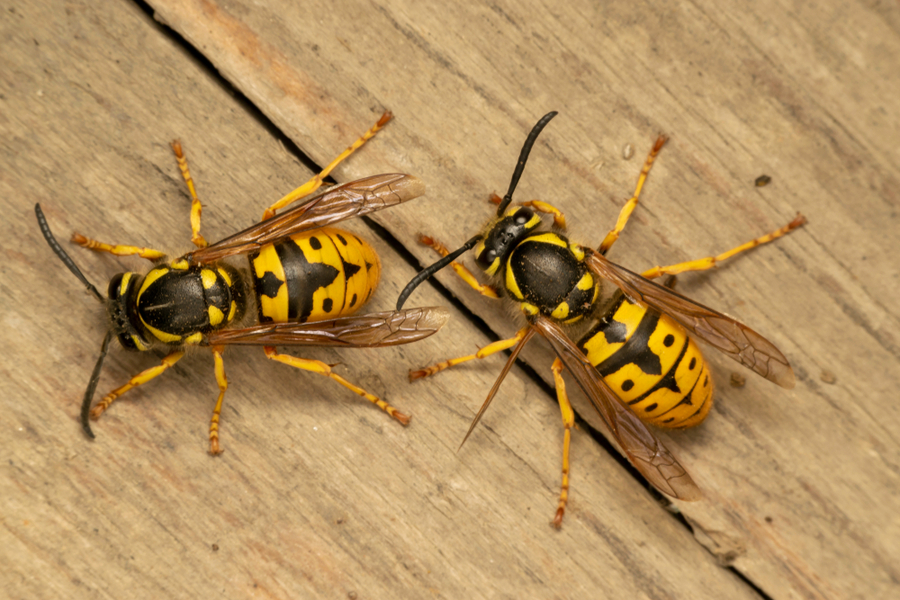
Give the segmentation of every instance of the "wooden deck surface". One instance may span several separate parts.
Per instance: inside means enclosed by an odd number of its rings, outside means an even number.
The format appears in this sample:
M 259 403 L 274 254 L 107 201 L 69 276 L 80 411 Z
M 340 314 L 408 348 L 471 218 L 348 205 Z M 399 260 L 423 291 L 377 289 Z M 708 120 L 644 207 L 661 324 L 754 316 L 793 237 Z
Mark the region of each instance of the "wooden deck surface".
M 78 3 L 45 0 L 0 11 L 0 232 L 5 259 L 0 270 L 3 329 L 0 427 L 5 434 L 0 496 L 0 588 L 8 598 L 881 598 L 900 597 L 900 302 L 900 69 L 900 10 L 895 3 L 741 3 L 544 3 L 286 2 L 163 0 Z M 694 475 L 706 499 L 666 508 L 583 427 L 572 435 L 572 500 L 561 532 L 549 527 L 558 492 L 562 429 L 555 398 L 547 393 L 552 355 L 542 341 L 522 353 L 531 371 L 514 367 L 495 402 L 462 450 L 455 449 L 504 362 L 500 356 L 409 385 L 406 370 L 471 351 L 520 327 L 504 305 L 478 297 L 447 272 L 437 279 L 460 300 L 443 332 L 423 342 L 394 349 L 308 352 L 414 417 L 406 429 L 331 381 L 272 363 L 254 349 L 230 349 L 224 357 L 230 384 L 223 414 L 223 456 L 207 455 L 206 429 L 217 391 L 208 352 L 198 349 L 158 380 L 129 394 L 95 424 L 96 441 L 86 441 L 78 424 L 78 407 L 104 332 L 105 312 L 52 255 L 36 226 L 32 206 L 39 201 L 61 240 L 74 230 L 100 239 L 180 252 L 189 249 L 188 198 L 168 142 L 181 138 L 204 206 L 202 233 L 215 240 L 257 221 L 264 207 L 311 176 L 295 152 L 322 166 L 389 108 L 396 120 L 333 174 L 341 182 L 380 172 L 408 172 L 427 182 L 427 197 L 376 215 L 383 237 L 360 221 L 345 226 L 373 242 L 384 262 L 383 284 L 369 308 L 387 311 L 414 272 L 401 251 L 429 264 L 434 256 L 414 243 L 417 232 L 435 234 L 453 248 L 469 238 L 491 214 L 486 195 L 505 190 L 522 141 L 536 119 L 549 110 L 561 111 L 537 143 L 516 195 L 547 200 L 566 211 L 575 240 L 598 244 L 632 190 L 642 159 L 660 131 L 669 135 L 637 210 L 610 258 L 634 270 L 714 254 L 782 225 L 800 211 L 810 224 L 786 238 L 706 273 L 681 276 L 678 290 L 745 322 L 774 342 L 792 361 L 799 384 L 785 392 L 709 350 L 719 394 L 709 420 L 697 430 L 659 435 Z M 73 250 L 72 256 L 100 290 L 117 271 L 146 269 L 146 263 Z M 111 389 L 159 359 L 113 350 L 98 391 Z M 409 305 L 448 305 L 438 290 L 425 284 Z M 747 376 L 744 388 L 728 386 L 732 371 Z M 766 188 L 752 184 L 763 173 L 773 178 Z

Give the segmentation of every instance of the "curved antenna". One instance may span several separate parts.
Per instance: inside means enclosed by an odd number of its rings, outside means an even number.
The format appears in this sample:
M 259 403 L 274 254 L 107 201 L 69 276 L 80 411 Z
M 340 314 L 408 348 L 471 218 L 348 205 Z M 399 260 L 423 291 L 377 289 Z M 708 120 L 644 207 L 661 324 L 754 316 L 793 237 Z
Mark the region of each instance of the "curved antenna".
M 542 117 L 535 125 L 529 134 L 523 146 L 507 193 L 498 207 L 497 216 L 501 216 L 511 201 L 513 193 L 523 172 L 525 164 L 529 156 L 531 150 L 538 136 L 549 121 L 557 115 L 558 111 L 552 111 Z
M 428 267 L 419 272 L 405 287 L 398 298 L 396 310 L 401 310 L 404 303 L 416 287 L 432 275 L 443 268 L 464 253 L 473 247 L 484 237 L 480 233 L 467 241 L 462 247 L 442 258 Z
M 95 438 L 89 423 L 89 418 L 92 401 L 99 379 L 101 368 L 107 353 L 110 341 L 112 337 L 112 332 L 110 329 L 107 333 L 102 344 L 101 351 L 92 373 L 81 407 L 81 422 L 84 433 L 91 439 Z
M 53 251 L 67 267 L 85 286 L 87 290 L 97 297 L 101 302 L 105 301 L 103 296 L 99 292 L 95 286 L 89 282 L 81 271 L 60 245 L 51 232 L 48 224 L 38 202 L 35 206 L 35 211 L 40 229 L 45 239 Z

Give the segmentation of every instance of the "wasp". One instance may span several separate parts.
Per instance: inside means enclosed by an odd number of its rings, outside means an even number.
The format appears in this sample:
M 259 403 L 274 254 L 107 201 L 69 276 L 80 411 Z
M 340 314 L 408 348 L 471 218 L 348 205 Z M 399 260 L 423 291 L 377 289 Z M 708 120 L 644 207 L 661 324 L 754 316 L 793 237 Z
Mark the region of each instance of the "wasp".
M 122 256 L 135 255 L 155 263 L 146 274 L 125 271 L 110 280 L 106 298 L 91 284 L 53 236 L 39 204 L 35 208 L 39 226 L 50 247 L 87 290 L 105 305 L 110 323 L 82 402 L 81 421 L 85 435 L 94 438 L 88 418 L 97 419 L 115 400 L 133 388 L 147 383 L 175 365 L 192 345 L 211 348 L 219 394 L 209 426 L 210 454 L 219 454 L 219 420 L 228 383 L 222 355 L 228 345 L 262 346 L 267 358 L 329 378 L 365 398 L 405 426 L 410 417 L 334 372 L 331 366 L 321 361 L 279 353 L 276 346 L 384 347 L 420 340 L 437 332 L 449 317 L 445 308 L 425 308 L 351 316 L 371 297 L 379 281 L 380 261 L 373 248 L 357 236 L 329 225 L 411 200 L 425 192 L 423 183 L 406 173 L 377 175 L 331 187 L 312 198 L 332 169 L 375 135 L 392 118 L 389 112 L 321 172 L 266 209 L 261 222 L 211 245 L 200 234 L 201 205 L 179 141 L 171 144 L 192 200 L 190 220 L 194 250 L 170 261 L 162 251 L 134 246 L 108 244 L 74 233 L 71 241 L 91 250 Z M 92 405 L 103 362 L 113 335 L 126 350 L 145 351 L 161 346 L 170 349 L 161 364 L 143 371 Z M 249 264 L 238 265 L 225 260 L 245 254 Z M 277 214 L 283 208 L 309 196 L 306 201 Z
M 537 122 L 524 143 L 506 196 L 492 198 L 498 205 L 496 216 L 480 232 L 451 254 L 438 240 L 420 235 L 419 242 L 432 247 L 444 257 L 415 276 L 401 293 L 397 305 L 398 311 L 418 284 L 449 264 L 472 287 L 488 297 L 506 296 L 516 301 L 527 322 L 514 337 L 489 344 L 476 353 L 410 372 L 410 381 L 428 376 L 450 367 L 512 348 L 511 355 L 466 433 L 465 442 L 491 402 L 520 351 L 537 332 L 547 339 L 558 357 L 551 366 L 564 426 L 562 480 L 558 506 L 552 524 L 559 529 L 569 496 L 569 450 L 574 414 L 566 392 L 562 371 L 569 370 L 630 462 L 660 493 L 682 500 L 698 500 L 702 494 L 691 476 L 646 424 L 673 429 L 695 426 L 705 418 L 713 402 L 713 385 L 708 366 L 692 337 L 705 342 L 782 387 L 792 388 L 796 379 L 786 357 L 761 335 L 734 319 L 674 292 L 674 274 L 708 269 L 731 256 L 781 237 L 806 222 L 800 214 L 789 225 L 717 256 L 650 269 L 639 275 L 604 258 L 623 230 L 636 205 L 652 164 L 668 138 L 659 136 L 642 169 L 634 193 L 621 210 L 615 227 L 608 233 L 597 250 L 572 242 L 560 232 L 565 229 L 565 215 L 551 204 L 535 200 L 511 206 L 512 197 L 537 136 L 557 113 L 551 111 Z M 476 265 L 499 283 L 500 293 L 493 286 L 481 284 L 471 271 L 454 260 L 473 247 Z M 570 339 L 565 328 L 580 323 L 587 331 L 577 343 Z M 611 282 L 616 290 L 610 297 L 601 297 L 601 281 Z M 554 228 L 544 229 L 542 215 L 553 215 Z M 667 285 L 657 285 L 652 279 L 667 275 Z

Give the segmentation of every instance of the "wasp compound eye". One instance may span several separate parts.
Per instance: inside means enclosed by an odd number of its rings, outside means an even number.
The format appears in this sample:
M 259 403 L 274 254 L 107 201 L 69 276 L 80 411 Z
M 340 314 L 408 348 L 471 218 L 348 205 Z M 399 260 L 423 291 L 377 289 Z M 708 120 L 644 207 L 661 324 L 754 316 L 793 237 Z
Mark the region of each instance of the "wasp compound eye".
M 485 270 L 489 268 L 494 262 L 497 258 L 498 254 L 496 250 L 492 248 L 485 248 L 485 250 L 476 257 L 476 262 L 481 268 Z

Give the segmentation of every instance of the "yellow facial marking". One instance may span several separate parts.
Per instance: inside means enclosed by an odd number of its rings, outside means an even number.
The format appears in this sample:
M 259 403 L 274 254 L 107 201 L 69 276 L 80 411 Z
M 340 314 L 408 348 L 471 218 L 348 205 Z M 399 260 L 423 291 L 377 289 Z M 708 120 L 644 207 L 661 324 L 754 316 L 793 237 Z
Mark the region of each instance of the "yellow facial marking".
M 538 214 L 534 214 L 534 215 L 525 225 L 525 230 L 530 230 L 536 227 L 541 224 L 542 220 Z
M 131 338 L 136 348 L 140 351 L 145 351 L 149 349 L 149 346 L 145 345 L 142 340 L 138 336 L 132 335 Z
M 496 274 L 498 270 L 501 263 L 500 257 L 497 257 L 492 263 L 485 271 L 488 275 L 492 275 Z

